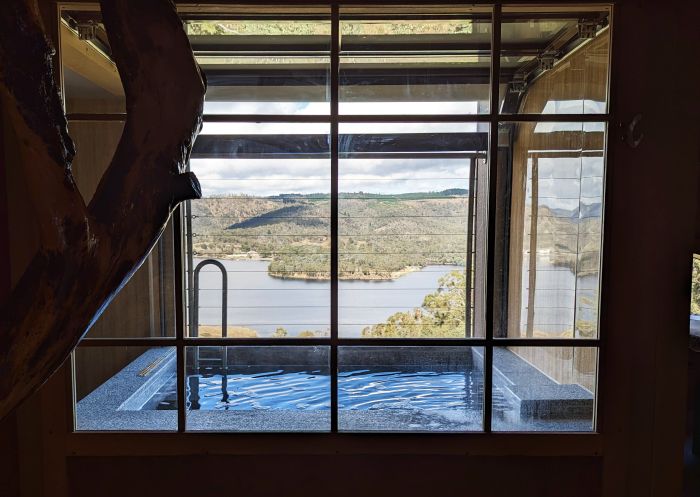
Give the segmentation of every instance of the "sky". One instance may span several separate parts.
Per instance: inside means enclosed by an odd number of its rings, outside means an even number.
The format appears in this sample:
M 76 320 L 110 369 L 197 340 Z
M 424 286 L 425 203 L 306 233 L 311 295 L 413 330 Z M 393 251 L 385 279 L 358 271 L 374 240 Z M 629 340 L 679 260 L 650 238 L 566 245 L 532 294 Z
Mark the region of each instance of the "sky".
M 330 193 L 330 159 L 256 159 L 218 158 L 214 159 L 192 159 L 190 166 L 200 179 L 205 197 L 246 195 L 265 196 L 287 193 Z M 388 194 L 437 191 L 454 188 L 468 189 L 469 158 L 396 158 L 363 158 L 359 159 L 339 159 L 339 186 L 341 192 L 358 192 Z M 540 196 L 560 197 L 549 206 L 569 210 L 579 201 L 572 200 L 577 196 L 595 198 L 602 196 L 602 158 L 554 158 L 539 162 Z M 463 133 L 489 130 L 487 123 L 339 123 L 340 135 L 418 133 Z M 204 124 L 201 135 L 234 135 L 238 134 L 285 135 L 308 135 L 329 134 L 329 123 L 209 123 Z M 207 102 L 204 113 L 307 115 L 327 112 L 327 103 L 301 102 Z M 373 102 L 360 104 L 359 112 L 345 112 L 349 114 L 369 112 L 376 115 L 397 113 L 397 103 L 403 107 L 410 106 L 411 113 L 419 113 L 430 105 L 433 113 L 477 113 L 477 102 Z M 535 133 L 567 131 L 600 131 L 598 123 L 538 123 Z M 548 103 L 545 112 L 580 112 L 582 101 L 555 101 Z M 599 110 L 599 102 L 584 101 L 584 108 L 594 113 Z M 579 182 L 582 167 L 584 179 Z

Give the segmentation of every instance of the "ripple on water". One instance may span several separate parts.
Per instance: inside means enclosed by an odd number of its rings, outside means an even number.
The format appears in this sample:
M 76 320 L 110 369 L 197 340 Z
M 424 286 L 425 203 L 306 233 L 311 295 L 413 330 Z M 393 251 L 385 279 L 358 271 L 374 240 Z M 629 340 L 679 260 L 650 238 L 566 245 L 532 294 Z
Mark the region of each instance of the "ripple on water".
M 340 372 L 338 379 L 339 394 L 338 399 L 339 408 L 345 410 L 407 409 L 426 411 L 437 410 L 463 410 L 480 403 L 481 377 L 472 371 L 450 372 L 394 372 L 362 370 Z M 305 411 L 330 409 L 330 377 L 317 371 L 293 371 L 280 369 L 261 373 L 232 373 L 227 375 L 225 384 L 221 375 L 197 375 L 196 390 L 192 389 L 193 383 L 188 382 L 188 404 L 191 409 L 214 410 L 257 410 L 284 409 Z M 165 385 L 158 394 L 158 406 L 165 409 L 175 407 L 174 385 Z

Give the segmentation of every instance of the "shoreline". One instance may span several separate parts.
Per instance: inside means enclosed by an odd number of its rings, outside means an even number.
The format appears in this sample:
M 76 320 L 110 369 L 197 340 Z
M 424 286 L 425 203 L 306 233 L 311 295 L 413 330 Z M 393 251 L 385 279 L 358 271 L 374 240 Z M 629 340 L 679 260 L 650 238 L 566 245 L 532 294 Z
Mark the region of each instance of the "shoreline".
M 417 266 L 409 266 L 405 268 L 397 271 L 391 272 L 389 276 L 381 276 L 376 274 L 354 276 L 355 274 L 347 276 L 339 276 L 338 280 L 347 281 L 394 281 L 408 274 L 419 271 L 424 268 Z M 330 281 L 330 275 L 315 276 L 302 272 L 297 272 L 288 274 L 284 273 L 278 273 L 268 270 L 268 275 L 273 278 L 291 280 Z
M 360 273 L 360 277 L 354 276 L 359 273 L 348 276 L 339 276 L 338 280 L 347 281 L 394 281 L 408 274 L 419 271 L 430 265 L 441 266 L 454 265 L 456 264 L 429 264 L 425 266 L 408 266 L 402 269 L 395 271 L 391 271 L 388 276 L 380 276 L 376 274 L 364 275 Z M 301 271 L 287 274 L 270 271 L 268 263 L 267 275 L 275 279 L 306 281 L 330 281 L 330 275 L 316 276 Z M 225 254 L 214 259 L 216 260 L 229 261 L 249 261 L 266 262 L 270 263 L 274 262 L 274 257 L 264 257 L 255 252 L 250 252 L 246 255 L 228 256 Z M 571 272 L 575 272 L 573 267 L 571 261 L 547 254 L 548 263 L 555 267 L 568 268 Z M 585 270 L 579 269 L 579 277 L 594 276 L 597 271 L 595 269 Z M 202 260 L 211 259 L 207 258 L 195 257 L 195 259 Z
M 338 280 L 347 281 L 394 281 L 408 274 L 420 271 L 426 266 L 407 266 L 402 269 L 389 272 L 389 276 L 383 276 L 376 274 L 372 274 L 364 275 L 360 273 L 356 273 L 346 276 L 339 276 Z M 330 281 L 330 274 L 319 276 L 315 276 L 302 271 L 291 273 L 281 273 L 269 270 L 269 263 L 268 268 L 267 275 L 273 278 L 287 280 L 314 281 Z M 231 261 L 248 261 L 273 262 L 275 258 L 269 257 L 263 257 L 256 253 L 248 253 L 251 255 L 241 256 L 225 256 L 216 258 L 216 260 Z M 441 266 L 444 264 L 436 264 L 435 265 Z M 203 258 L 196 258 L 203 260 Z

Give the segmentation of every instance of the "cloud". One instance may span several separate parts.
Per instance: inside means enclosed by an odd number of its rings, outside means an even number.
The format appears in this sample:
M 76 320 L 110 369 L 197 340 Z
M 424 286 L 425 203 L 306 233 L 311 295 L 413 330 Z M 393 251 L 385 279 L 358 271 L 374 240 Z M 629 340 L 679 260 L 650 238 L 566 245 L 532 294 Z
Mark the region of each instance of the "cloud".
M 425 115 L 448 114 L 461 114 L 472 115 L 478 113 L 478 101 L 406 101 L 384 102 L 341 102 L 339 104 L 339 111 L 341 114 L 354 115 L 390 114 L 401 115 Z
M 221 159 L 199 159 L 191 159 L 190 168 L 199 176 L 205 196 L 244 195 L 266 196 L 284 193 L 330 193 L 330 159 Z M 339 165 L 340 192 L 360 192 L 393 194 L 421 191 L 438 191 L 451 188 L 468 188 L 469 159 L 411 158 L 381 159 L 363 158 L 359 159 L 341 159 Z M 339 130 L 340 134 L 352 135 L 369 134 L 374 135 L 412 133 L 458 133 L 484 131 L 488 129 L 488 124 L 484 123 L 340 123 Z M 329 123 L 219 123 L 210 122 L 204 124 L 202 135 L 310 135 L 327 134 L 331 131 Z M 247 110 L 260 112 L 262 103 L 251 103 Z M 383 111 L 380 102 L 374 112 Z M 294 106 L 290 103 L 285 103 L 290 112 Z
M 296 135 L 330 134 L 330 123 L 282 123 L 278 122 L 266 123 L 256 123 L 250 122 L 246 123 L 234 122 L 205 122 L 200 134 L 205 135 Z
M 434 115 L 439 114 L 452 115 L 456 114 L 473 115 L 478 114 L 479 103 L 475 101 L 390 101 L 346 102 L 340 101 L 339 106 L 340 115 Z M 204 101 L 204 114 L 238 114 L 253 115 L 257 114 L 300 115 L 330 115 L 330 102 L 324 101 Z
M 247 115 L 264 114 L 295 115 L 326 115 L 330 113 L 330 104 L 326 102 L 280 102 L 257 101 L 204 101 L 204 114 L 243 114 Z
M 268 196 L 284 193 L 330 193 L 330 160 L 326 159 L 192 159 L 190 166 L 200 179 L 205 196 L 244 195 Z M 468 188 L 469 159 L 342 159 L 339 163 L 339 187 L 341 192 L 358 192 L 394 194 L 421 191 L 439 191 L 451 188 Z
M 480 131 L 484 132 L 488 131 L 488 124 L 484 123 L 467 122 L 459 123 L 452 122 L 442 123 L 339 123 L 339 133 L 353 135 L 383 134 L 420 133 L 468 133 Z M 260 123 L 250 122 L 246 123 L 236 122 L 205 122 L 200 135 L 229 135 L 252 134 L 268 135 L 272 134 L 287 135 L 320 134 L 330 134 L 330 123 L 286 123 L 282 122 Z

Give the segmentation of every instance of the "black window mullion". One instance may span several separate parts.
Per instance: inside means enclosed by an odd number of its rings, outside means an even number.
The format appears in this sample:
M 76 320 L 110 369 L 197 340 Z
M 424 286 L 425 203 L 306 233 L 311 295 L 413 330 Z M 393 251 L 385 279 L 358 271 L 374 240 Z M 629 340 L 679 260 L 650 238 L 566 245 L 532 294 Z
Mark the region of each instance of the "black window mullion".
M 330 82 L 330 133 L 331 173 L 331 217 L 330 221 L 331 239 L 330 275 L 331 285 L 331 292 L 330 301 L 331 311 L 330 322 L 331 326 L 330 355 L 331 421 L 331 432 L 335 434 L 338 430 L 338 293 L 338 185 L 339 139 L 338 134 L 339 60 L 340 37 L 339 26 L 339 6 L 334 3 L 331 9 L 331 39 Z
M 185 295 L 184 283 L 185 273 L 183 266 L 184 257 L 183 250 L 183 242 L 182 237 L 183 233 L 182 212 L 182 203 L 175 211 L 173 215 L 174 227 L 174 233 L 175 255 L 174 261 L 175 265 L 174 271 L 175 277 L 175 297 L 176 317 L 175 321 L 176 343 L 176 358 L 177 412 L 178 420 L 177 427 L 177 431 L 181 433 L 186 431 L 185 389 L 185 372 L 184 317 L 185 307 L 184 303 Z
M 498 153 L 498 123 L 499 101 L 501 16 L 501 5 L 497 4 L 493 6 L 492 27 L 491 54 L 491 74 L 490 105 L 489 112 L 492 117 L 490 125 L 488 193 L 487 238 L 486 244 L 487 250 L 485 317 L 486 344 L 484 352 L 484 393 L 483 428 L 486 433 L 490 433 L 492 429 L 493 358 L 494 316 L 494 299 L 495 267 L 494 246 L 495 242 L 497 165 Z

